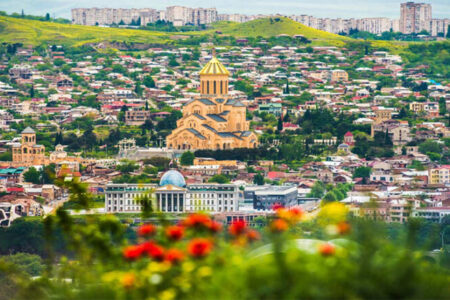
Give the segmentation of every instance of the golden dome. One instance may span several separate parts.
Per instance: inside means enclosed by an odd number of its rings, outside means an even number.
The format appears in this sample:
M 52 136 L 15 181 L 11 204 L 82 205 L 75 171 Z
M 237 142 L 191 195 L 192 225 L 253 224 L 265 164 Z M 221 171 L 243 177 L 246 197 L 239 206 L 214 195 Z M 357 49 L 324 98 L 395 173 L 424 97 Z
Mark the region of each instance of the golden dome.
M 213 57 L 203 68 L 200 72 L 199 74 L 202 75 L 227 75 L 227 77 L 230 73 L 229 72 L 221 62 L 214 56 Z

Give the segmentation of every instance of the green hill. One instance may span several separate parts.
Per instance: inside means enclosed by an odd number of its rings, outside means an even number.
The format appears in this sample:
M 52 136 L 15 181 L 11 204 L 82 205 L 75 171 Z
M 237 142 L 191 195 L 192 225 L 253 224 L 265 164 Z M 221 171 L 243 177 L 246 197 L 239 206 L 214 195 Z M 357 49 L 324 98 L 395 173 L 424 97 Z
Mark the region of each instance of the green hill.
M 0 16 L 0 42 L 19 43 L 35 45 L 43 43 L 57 43 L 77 46 L 85 44 L 106 41 L 145 43 L 167 43 L 173 35 L 180 34 L 187 36 L 212 35 L 217 31 L 221 31 L 225 35 L 230 35 L 236 37 L 254 37 L 261 36 L 266 38 L 283 34 L 293 35 L 300 34 L 311 40 L 316 45 L 342 45 L 351 39 L 311 28 L 294 21 L 287 18 L 268 18 L 255 20 L 245 23 L 223 22 L 219 22 L 213 25 L 213 28 L 205 31 L 187 32 L 179 33 L 126 29 L 95 27 L 97 26 L 83 26 L 79 25 L 63 24 Z
M 105 28 L 93 26 L 86 26 L 45 22 L 0 16 L 0 42 L 17 43 L 36 45 L 43 43 L 56 43 L 77 46 L 85 44 L 106 41 L 121 41 L 145 43 L 160 43 L 169 39 L 169 35 L 165 33 L 151 31 L 111 28 Z
M 220 22 L 214 25 L 214 29 L 223 33 L 237 37 L 255 37 L 260 36 L 266 38 L 282 34 L 286 34 L 291 36 L 299 34 L 311 40 L 315 44 L 337 45 L 342 46 L 347 41 L 353 40 L 350 38 L 330 33 L 309 27 L 285 17 L 278 17 L 276 18 L 270 18 L 258 19 L 244 23 L 224 22 Z

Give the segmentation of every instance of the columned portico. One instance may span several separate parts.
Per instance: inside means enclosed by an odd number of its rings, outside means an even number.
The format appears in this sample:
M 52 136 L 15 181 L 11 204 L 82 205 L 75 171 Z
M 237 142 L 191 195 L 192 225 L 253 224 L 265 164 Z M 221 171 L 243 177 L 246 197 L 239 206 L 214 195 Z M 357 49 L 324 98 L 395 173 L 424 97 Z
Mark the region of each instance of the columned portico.
M 167 212 L 178 213 L 185 212 L 185 207 L 186 189 L 176 186 L 170 184 L 158 188 L 155 190 L 157 201 L 157 207 L 159 211 L 163 212 Z

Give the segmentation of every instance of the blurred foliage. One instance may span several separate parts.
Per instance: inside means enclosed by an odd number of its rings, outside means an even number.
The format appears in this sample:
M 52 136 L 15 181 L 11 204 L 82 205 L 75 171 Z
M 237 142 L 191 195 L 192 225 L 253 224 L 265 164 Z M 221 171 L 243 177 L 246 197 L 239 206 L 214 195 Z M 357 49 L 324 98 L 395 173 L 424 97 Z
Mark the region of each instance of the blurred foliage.
M 382 299 L 446 299 L 450 293 L 450 272 L 442 264 L 449 260 L 447 253 L 441 250 L 432 255 L 427 250 L 439 246 L 440 225 L 413 219 L 406 225 L 381 223 L 361 218 L 352 218 L 345 206 L 336 202 L 323 206 L 316 216 L 308 215 L 297 209 L 277 209 L 275 215 L 254 222 L 262 226 L 256 231 L 243 221 L 233 223 L 225 230 L 221 230 L 221 225 L 207 215 L 199 214 L 189 215 L 174 226 L 166 215 L 154 212 L 151 194 L 142 198 L 146 208 L 143 217 L 153 221 L 138 228 L 138 238 L 127 233 L 130 223 L 122 223 L 115 215 L 89 215 L 76 219 L 62 209 L 42 221 L 34 220 L 44 232 L 47 265 L 41 277 L 33 279 L 13 264 L 0 259 L 0 276 L 5 279 L 1 283 L 9 298 L 22 299 L 317 299 L 367 298 Z M 72 191 L 71 201 L 76 201 L 86 208 L 92 206 L 92 196 L 88 194 L 84 185 L 78 182 L 59 183 Z M 56 230 L 62 231 L 72 256 L 55 255 L 55 235 L 50 234 Z

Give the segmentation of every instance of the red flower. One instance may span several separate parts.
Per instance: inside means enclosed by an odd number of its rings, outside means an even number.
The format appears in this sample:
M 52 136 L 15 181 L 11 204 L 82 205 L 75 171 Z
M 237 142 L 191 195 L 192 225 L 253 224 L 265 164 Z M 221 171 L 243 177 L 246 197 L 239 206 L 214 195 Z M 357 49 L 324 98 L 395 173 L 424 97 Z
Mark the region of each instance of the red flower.
M 176 225 L 174 226 L 169 226 L 166 230 L 166 234 L 169 239 L 177 241 L 178 240 L 182 239 L 184 235 L 184 228 L 180 226 Z
M 151 224 L 147 224 L 140 226 L 138 229 L 138 235 L 141 236 L 151 236 L 155 234 L 157 229 L 155 228 L 157 227 Z
M 128 246 L 123 250 L 123 254 L 124 258 L 130 261 L 136 260 L 137 259 L 142 255 L 143 251 L 142 247 L 141 247 L 138 245 L 130 245 L 132 246 Z
M 337 224 L 337 229 L 339 234 L 343 235 L 348 233 L 351 229 L 351 227 L 349 223 L 345 222 L 341 222 Z
M 146 242 L 142 244 L 141 245 L 141 246 L 143 250 L 142 251 L 155 260 L 156 260 L 160 261 L 164 259 L 164 249 L 163 247 L 152 242 Z
M 202 238 L 195 238 L 190 241 L 188 245 L 188 253 L 192 256 L 198 258 L 204 257 L 208 255 L 211 251 L 213 245 L 212 244 L 208 239 Z
M 276 219 L 271 223 L 270 228 L 272 232 L 282 232 L 286 231 L 289 227 L 288 223 L 285 220 L 281 219 Z
M 236 236 L 243 234 L 247 228 L 246 222 L 243 220 L 236 220 L 230 225 L 229 230 L 230 234 Z
M 166 253 L 165 260 L 173 264 L 175 264 L 181 262 L 184 258 L 184 254 L 181 250 L 175 249 L 169 249 Z
M 212 221 L 209 216 L 202 214 L 191 214 L 184 220 L 183 224 L 187 227 L 202 227 L 209 228 L 210 225 Z
M 214 233 L 217 233 L 221 231 L 222 227 L 222 226 L 219 222 L 213 221 L 212 221 L 209 227 L 210 231 Z
M 292 217 L 292 218 L 297 219 L 301 219 L 304 213 L 302 209 L 298 207 L 294 207 L 289 210 L 289 211 Z
M 329 243 L 324 243 L 319 246 L 319 253 L 323 256 L 330 256 L 334 255 L 336 250 L 335 246 Z
M 276 211 L 277 210 L 283 208 L 284 206 L 280 204 L 276 204 L 272 205 L 272 210 Z
M 260 235 L 258 231 L 254 230 L 249 230 L 246 235 L 248 240 L 251 241 L 255 241 L 260 239 Z

